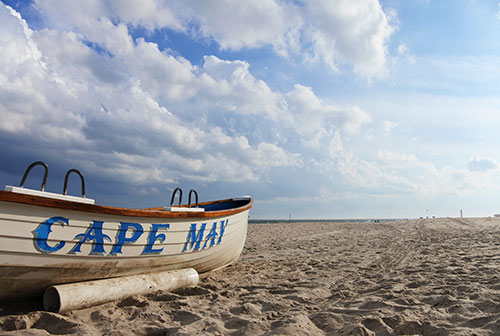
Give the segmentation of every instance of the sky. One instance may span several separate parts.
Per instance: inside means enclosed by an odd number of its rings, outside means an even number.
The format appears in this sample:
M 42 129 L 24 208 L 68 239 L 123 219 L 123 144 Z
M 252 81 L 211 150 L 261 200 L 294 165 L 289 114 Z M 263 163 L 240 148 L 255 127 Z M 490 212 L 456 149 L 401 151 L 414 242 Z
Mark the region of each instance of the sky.
M 85 176 L 87 197 L 94 198 L 97 204 L 137 208 L 167 205 L 177 185 L 185 191 L 196 189 L 202 201 L 252 194 L 256 201 L 250 219 L 416 218 L 422 216 L 471 216 L 491 216 L 500 210 L 500 0 L 262 0 L 258 1 L 212 0 L 197 1 L 69 0 L 0 1 L 0 185 L 18 185 L 26 166 L 39 159 L 50 166 L 46 191 L 61 192 L 66 171 L 77 167 Z M 36 167 L 24 187 L 40 189 L 42 169 Z M 80 195 L 80 186 L 76 176 L 70 177 L 69 194 Z

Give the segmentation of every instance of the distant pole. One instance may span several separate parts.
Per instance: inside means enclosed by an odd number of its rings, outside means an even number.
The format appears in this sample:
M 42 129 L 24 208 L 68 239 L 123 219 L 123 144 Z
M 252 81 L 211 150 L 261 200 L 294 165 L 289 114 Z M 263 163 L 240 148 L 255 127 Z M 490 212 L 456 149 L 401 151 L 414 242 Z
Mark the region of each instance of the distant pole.
M 460 211 L 460 217 L 463 218 L 462 208 Z

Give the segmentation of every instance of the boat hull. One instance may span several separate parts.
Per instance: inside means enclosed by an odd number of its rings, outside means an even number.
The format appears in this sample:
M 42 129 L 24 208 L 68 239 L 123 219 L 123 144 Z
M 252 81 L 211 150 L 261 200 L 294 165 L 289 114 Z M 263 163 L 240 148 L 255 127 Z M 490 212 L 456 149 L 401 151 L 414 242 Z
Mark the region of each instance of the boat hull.
M 198 215 L 190 213 L 181 215 L 157 210 L 119 210 L 113 208 L 108 211 L 102 207 L 86 205 L 85 211 L 78 209 L 70 210 L 69 202 L 47 205 L 46 200 L 33 198 L 11 201 L 5 193 L 0 192 L 0 299 L 40 294 L 50 285 L 132 275 L 192 267 L 200 273 L 230 265 L 237 260 L 243 248 L 246 237 L 249 210 L 253 202 L 252 198 L 236 209 L 208 211 Z

